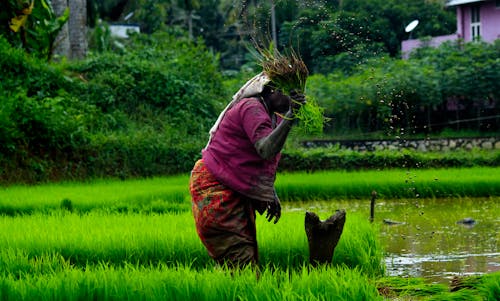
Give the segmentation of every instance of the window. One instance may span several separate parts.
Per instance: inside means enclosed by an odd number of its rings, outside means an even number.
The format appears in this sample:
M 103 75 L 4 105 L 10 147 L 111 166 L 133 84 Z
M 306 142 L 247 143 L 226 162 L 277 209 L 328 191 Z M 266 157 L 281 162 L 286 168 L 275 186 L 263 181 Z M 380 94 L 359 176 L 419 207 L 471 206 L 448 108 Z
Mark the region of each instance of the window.
M 500 0 L 496 0 L 495 2 L 497 10 L 498 9 L 500 9 Z
M 478 40 L 480 37 L 480 6 L 478 5 L 474 5 L 476 6 L 471 6 L 471 38 L 474 42 L 474 40 Z

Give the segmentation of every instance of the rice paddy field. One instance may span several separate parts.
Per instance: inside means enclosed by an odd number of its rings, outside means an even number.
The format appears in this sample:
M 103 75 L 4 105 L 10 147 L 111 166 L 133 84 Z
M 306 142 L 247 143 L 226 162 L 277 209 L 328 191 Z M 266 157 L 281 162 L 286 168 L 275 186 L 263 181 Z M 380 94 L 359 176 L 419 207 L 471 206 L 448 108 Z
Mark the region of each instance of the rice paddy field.
M 378 198 L 384 200 L 431 199 L 438 203 L 445 196 L 448 203 L 463 198 L 482 198 L 493 204 L 500 200 L 500 168 L 470 168 L 466 169 L 421 170 L 410 171 L 400 170 L 279 174 L 276 185 L 284 207 L 281 220 L 275 225 L 258 216 L 257 227 L 260 257 L 259 273 L 249 268 L 233 271 L 214 265 L 197 237 L 191 212 L 188 188 L 188 175 L 134 180 L 102 180 L 46 184 L 33 186 L 20 185 L 0 188 L 0 299 L 5 300 L 388 300 L 500 300 L 500 271 L 459 278 L 453 286 L 421 277 L 394 276 L 387 269 L 385 231 L 380 223 L 370 223 L 367 211 L 349 209 L 349 203 L 370 202 L 371 191 L 377 191 Z M 304 227 L 305 210 L 316 211 L 324 220 L 339 206 L 343 206 L 347 211 L 346 223 L 331 265 L 314 268 L 308 264 L 308 247 Z M 492 248 L 498 247 L 498 229 L 493 229 Z M 324 211 L 315 205 L 319 202 L 335 204 Z M 489 206 L 493 216 L 500 216 L 498 206 Z M 491 226 L 499 226 L 497 217 Z

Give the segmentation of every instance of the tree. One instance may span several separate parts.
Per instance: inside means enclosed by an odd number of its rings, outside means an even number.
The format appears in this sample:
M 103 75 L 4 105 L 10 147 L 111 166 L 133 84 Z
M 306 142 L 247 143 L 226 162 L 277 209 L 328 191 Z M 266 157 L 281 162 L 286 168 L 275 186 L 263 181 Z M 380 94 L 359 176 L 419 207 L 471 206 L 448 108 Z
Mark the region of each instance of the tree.
M 87 0 L 70 0 L 69 3 L 70 14 L 68 28 L 69 35 L 70 41 L 70 47 L 71 51 L 70 56 L 71 59 L 80 59 L 85 57 L 88 51 L 87 34 Z
M 67 20 L 69 15 L 69 11 L 65 11 L 59 16 L 55 15 L 50 2 L 46 0 L 8 0 L 0 2 L 0 25 L 0 34 L 4 35 L 12 46 L 22 48 L 35 56 L 50 60 L 52 57 L 55 38 Z
M 56 57 L 70 57 L 70 52 L 71 50 L 70 45 L 68 23 L 67 25 L 67 21 L 62 27 L 54 42 L 54 46 L 53 53 Z M 68 8 L 67 0 L 52 0 L 51 2 L 54 12 L 54 14 L 58 17 L 62 16 Z
M 199 9 L 201 5 L 200 4 L 198 0 L 176 0 L 175 3 L 176 5 L 173 6 L 174 10 L 176 10 L 183 13 L 179 13 L 180 17 L 181 16 L 188 28 L 189 37 L 192 39 L 193 37 L 193 18 L 195 18 L 198 16 L 195 16 L 195 11 Z

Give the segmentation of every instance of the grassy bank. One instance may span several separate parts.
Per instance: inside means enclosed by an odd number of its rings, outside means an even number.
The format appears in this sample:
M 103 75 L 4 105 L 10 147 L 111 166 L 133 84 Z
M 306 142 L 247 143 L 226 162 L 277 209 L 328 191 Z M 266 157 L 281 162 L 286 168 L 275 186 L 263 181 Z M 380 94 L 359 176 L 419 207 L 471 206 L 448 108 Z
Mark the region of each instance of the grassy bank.
M 348 171 L 306 173 L 290 173 L 278 175 L 276 186 L 279 196 L 288 201 L 339 198 L 370 198 L 371 193 L 374 189 L 381 198 L 430 198 L 467 196 L 472 197 L 483 197 L 500 195 L 500 168 L 494 167 L 474 167 L 469 168 L 420 169 L 410 170 L 394 169 L 390 170 Z
M 293 173 L 278 173 L 276 188 L 282 201 L 340 199 L 369 199 L 372 191 L 376 190 L 380 198 L 428 198 L 469 196 L 470 197 L 500 196 L 500 168 L 492 167 L 465 168 L 410 170 L 333 171 L 310 173 L 301 172 Z M 0 188 L 0 214 L 12 215 L 39 212 L 45 212 L 55 209 L 62 208 L 75 212 L 86 212 L 103 209 L 109 212 L 184 212 L 190 210 L 190 198 L 188 188 L 189 175 L 185 174 L 177 176 L 124 181 L 120 180 L 99 180 L 88 182 L 71 182 L 46 184 L 33 186 L 17 185 Z

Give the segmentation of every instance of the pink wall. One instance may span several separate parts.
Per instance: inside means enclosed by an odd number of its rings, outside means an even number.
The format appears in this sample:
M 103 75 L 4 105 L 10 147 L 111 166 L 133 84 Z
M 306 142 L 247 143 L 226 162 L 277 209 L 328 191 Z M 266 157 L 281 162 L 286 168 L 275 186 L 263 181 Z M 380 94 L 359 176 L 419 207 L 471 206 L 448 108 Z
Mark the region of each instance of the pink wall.
M 482 30 L 481 35 L 483 40 L 487 42 L 492 42 L 500 37 L 500 8 L 496 8 L 495 1 L 490 1 L 485 3 L 481 8 L 481 22 Z
M 444 36 L 433 37 L 428 41 L 423 41 L 418 39 L 402 41 L 401 47 L 402 57 L 407 58 L 409 53 L 416 48 L 424 46 L 437 46 L 446 41 L 462 38 L 467 42 L 471 41 L 471 4 L 456 5 L 457 25 L 456 34 Z M 473 3 L 476 5 L 480 5 L 480 34 L 483 41 L 488 42 L 492 42 L 500 38 L 500 8 L 496 8 L 495 0 L 488 0 L 486 1 L 480 1 Z
M 496 8 L 495 1 L 483 1 L 474 3 L 480 6 L 480 20 L 481 32 L 480 32 L 482 40 L 486 42 L 492 42 L 500 37 L 500 8 Z M 456 7 L 457 17 L 457 33 L 467 42 L 472 40 L 471 35 L 471 30 L 470 26 L 471 22 L 471 5 L 462 5 Z
M 443 43 L 447 41 L 453 41 L 458 39 L 458 35 L 457 34 L 453 34 L 451 35 L 442 36 L 434 37 L 430 38 L 430 40 L 425 40 L 415 39 L 402 41 L 402 48 L 401 50 L 403 58 L 407 58 L 410 52 L 414 49 L 426 46 L 429 46 L 436 47 Z

